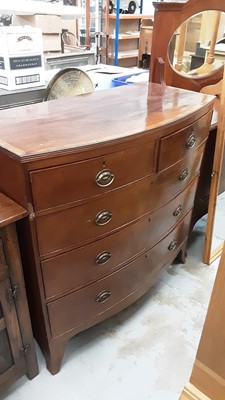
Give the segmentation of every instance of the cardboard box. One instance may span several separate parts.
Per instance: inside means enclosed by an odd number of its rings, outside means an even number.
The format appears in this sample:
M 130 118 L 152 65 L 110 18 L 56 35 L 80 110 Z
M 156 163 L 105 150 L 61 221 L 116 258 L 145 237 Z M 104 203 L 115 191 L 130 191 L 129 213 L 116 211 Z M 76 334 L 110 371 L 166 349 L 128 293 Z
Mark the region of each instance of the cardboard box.
M 70 32 L 74 34 L 75 36 L 77 35 L 76 26 L 76 19 L 61 19 L 61 30 L 66 29 Z
M 28 25 L 33 27 L 37 27 L 41 29 L 43 34 L 44 33 L 50 33 L 48 34 L 57 33 L 61 33 L 61 19 L 59 16 L 49 15 L 38 15 L 18 16 L 14 15 L 12 18 L 12 25 L 15 26 L 26 26 Z
M 44 73 L 43 51 L 42 40 L 42 34 L 41 29 L 29 27 L 9 27 L 0 27 L 0 87 L 4 89 L 11 90 L 41 86 L 45 84 Z
M 59 34 L 44 34 L 42 35 L 43 45 L 43 51 L 46 52 L 61 51 L 61 35 Z

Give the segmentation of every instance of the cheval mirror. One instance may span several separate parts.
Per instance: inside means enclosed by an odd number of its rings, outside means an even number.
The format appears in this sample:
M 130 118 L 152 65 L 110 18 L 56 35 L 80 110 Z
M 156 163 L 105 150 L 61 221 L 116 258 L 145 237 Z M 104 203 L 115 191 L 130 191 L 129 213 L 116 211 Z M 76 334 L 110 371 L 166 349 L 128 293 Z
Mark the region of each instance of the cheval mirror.
M 224 153 L 225 131 L 225 119 L 222 111 L 225 106 L 225 76 L 223 80 L 225 57 L 225 0 L 220 0 L 185 0 L 181 1 L 158 1 L 153 3 L 155 9 L 150 68 L 150 82 L 163 83 L 168 85 L 215 95 L 215 102 L 210 131 L 202 161 L 198 187 L 194 206 L 192 227 L 201 218 L 207 214 L 205 233 L 205 244 L 203 254 L 203 262 L 209 264 L 221 254 L 223 243 L 225 239 L 225 229 L 221 222 L 225 217 L 225 212 L 220 205 L 225 203 L 225 162 Z

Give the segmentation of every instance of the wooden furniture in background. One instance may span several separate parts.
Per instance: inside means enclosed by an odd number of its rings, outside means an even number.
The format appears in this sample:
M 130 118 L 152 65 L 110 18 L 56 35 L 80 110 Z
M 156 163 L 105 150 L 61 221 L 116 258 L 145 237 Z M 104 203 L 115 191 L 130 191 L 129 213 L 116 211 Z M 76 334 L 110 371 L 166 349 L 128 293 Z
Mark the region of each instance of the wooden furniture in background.
M 15 222 L 24 217 L 28 214 L 25 209 L 1 193 L 0 194 L 0 386 L 4 387 L 25 374 L 31 379 L 35 377 L 38 373 L 38 368 L 29 314 L 25 289 L 19 249 L 15 224 Z
M 21 108 L 19 114 L 16 109 L 2 111 L 2 127 L 0 137 L 0 165 L 5 171 L 0 183 L 1 189 L 29 210 L 29 216 L 20 221 L 18 231 L 34 332 L 46 359 L 48 369 L 54 374 L 59 371 L 66 343 L 74 335 L 115 314 L 137 300 L 155 283 L 164 269 L 180 254 L 184 262 L 186 243 L 189 234 L 192 211 L 201 162 L 212 113 L 213 98 L 199 93 L 187 93 L 182 90 L 154 84 L 141 83 L 116 88 L 110 91 L 98 91 L 89 95 L 72 97 Z
M 118 48 L 118 65 L 124 67 L 131 67 L 138 66 L 139 50 L 140 27 L 140 23 L 143 18 L 151 18 L 150 16 L 146 16 L 141 14 L 120 14 L 119 19 L 119 25 Z M 107 34 L 109 35 L 108 50 L 108 62 L 114 65 L 115 53 L 115 38 L 116 14 L 108 14 L 108 21 Z
M 90 39 L 90 27 L 91 23 L 90 18 L 90 0 L 85 0 L 86 19 L 86 38 L 85 45 L 89 47 L 90 47 L 91 42 Z
M 150 73 L 150 80 L 153 82 L 161 82 L 162 78 L 167 85 L 174 86 L 196 91 L 204 91 L 203 88 L 217 84 L 216 88 L 221 87 L 220 83 L 223 76 L 223 66 L 205 75 L 192 75 L 176 72 L 168 58 L 168 50 L 170 47 L 170 41 L 177 29 L 189 18 L 204 11 L 212 10 L 212 2 L 208 0 L 201 2 L 197 0 L 191 0 L 183 2 L 153 2 L 155 9 L 153 39 L 152 45 Z M 208 212 L 209 200 L 212 204 L 216 202 L 215 196 L 210 194 L 211 180 L 220 180 L 218 183 L 219 189 L 219 193 L 223 192 L 225 188 L 225 159 L 222 160 L 222 179 L 220 179 L 220 172 L 216 169 L 215 174 L 213 170 L 213 162 L 214 158 L 217 134 L 218 112 L 220 108 L 218 99 L 216 99 L 214 105 L 214 112 L 210 130 L 210 134 L 207 142 L 202 164 L 195 202 L 192 224 L 194 225 L 198 219 Z M 213 3 L 213 9 L 217 18 L 223 20 L 224 16 L 220 14 L 225 12 L 225 4 L 223 0 L 215 0 Z M 213 256 L 208 257 L 205 251 L 203 257 L 205 262 L 209 264 Z M 212 29 L 212 34 L 213 42 L 215 42 L 217 26 Z M 156 36 L 156 32 L 160 32 L 160 36 Z M 212 50 L 215 43 L 212 43 Z
M 215 63 L 215 53 L 214 55 L 217 38 L 219 27 L 221 16 L 221 12 L 218 11 L 214 11 L 211 22 L 213 27 L 212 35 L 211 37 L 209 50 L 206 56 L 205 62 L 200 67 L 189 72 L 189 74 L 194 75 L 196 75 L 207 74 L 213 71 L 217 68 L 218 68 Z
M 210 73 L 219 66 L 214 63 L 215 59 L 214 52 L 218 34 L 221 16 L 221 12 L 215 11 L 210 13 L 211 18 L 209 23 L 213 25 L 212 33 L 210 39 L 210 43 L 208 55 L 207 55 L 204 63 L 198 68 L 190 68 L 190 71 L 186 72 L 190 75 L 197 76 Z M 188 42 L 187 33 L 187 29 L 192 22 L 193 18 L 197 18 L 195 16 L 182 23 L 179 28 L 179 33 L 177 49 L 176 57 L 177 59 L 174 68 L 179 72 L 183 72 L 185 69 L 184 59 L 185 57 L 185 50 L 190 52 L 190 49 L 194 47 L 196 51 L 196 44 L 199 43 L 198 38 L 193 39 L 192 43 Z M 201 20 L 200 24 L 200 28 L 203 18 L 201 13 L 199 18 Z M 200 37 L 201 33 L 201 28 L 198 36 Z
M 177 50 L 177 61 L 174 67 L 177 71 L 182 71 L 184 67 L 183 60 L 184 51 L 186 42 L 187 23 L 188 22 L 183 22 L 180 27 L 179 30 L 179 36 Z
M 148 18 L 144 18 L 141 20 L 140 33 L 139 45 L 138 62 L 138 67 L 141 68 L 149 68 L 150 64 L 151 48 L 152 44 L 153 24 L 153 19 Z
M 225 311 L 225 246 L 224 246 L 210 301 L 196 357 L 190 379 L 190 383 L 186 385 L 179 400 L 224 400 L 225 388 L 225 317 L 224 319 Z

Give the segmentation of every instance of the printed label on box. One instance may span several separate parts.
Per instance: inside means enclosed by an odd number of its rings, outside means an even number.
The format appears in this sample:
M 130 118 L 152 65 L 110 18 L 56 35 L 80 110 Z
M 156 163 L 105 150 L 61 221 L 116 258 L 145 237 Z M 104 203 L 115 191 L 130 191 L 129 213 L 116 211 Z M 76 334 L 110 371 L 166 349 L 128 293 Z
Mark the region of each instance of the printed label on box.
M 41 67 L 42 65 L 42 61 L 41 56 L 24 56 L 22 57 L 10 57 L 10 69 L 12 70 L 23 69 Z
M 33 75 L 29 75 L 17 77 L 15 77 L 15 81 L 16 85 L 21 85 L 33 83 L 40 82 L 40 76 L 39 74 L 35 74 Z
M 8 84 L 8 79 L 6 77 L 0 76 L 0 84 L 5 85 L 7 86 Z
M 42 47 L 41 36 L 37 32 L 33 32 L 33 35 L 31 32 L 26 34 L 25 35 L 25 31 L 24 34 L 14 33 L 9 33 L 7 36 L 7 43 L 8 55 L 22 54 L 20 53 L 25 54 L 25 53 L 29 54 L 37 52 L 39 52 Z
M 0 57 L 0 69 L 4 70 L 5 68 L 4 58 L 2 57 Z

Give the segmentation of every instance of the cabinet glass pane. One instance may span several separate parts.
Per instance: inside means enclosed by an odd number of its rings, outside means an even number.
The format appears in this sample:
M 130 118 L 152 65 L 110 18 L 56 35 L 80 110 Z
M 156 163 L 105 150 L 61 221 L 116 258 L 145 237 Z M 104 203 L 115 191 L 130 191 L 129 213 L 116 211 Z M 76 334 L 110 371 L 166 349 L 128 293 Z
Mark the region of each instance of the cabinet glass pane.
M 6 264 L 6 260 L 5 256 L 3 242 L 1 237 L 0 239 L 0 269 L 1 267 L 1 266 L 5 266 Z
M 4 330 L 0 332 L 0 374 L 4 373 L 7 370 L 14 364 L 8 336 L 7 331 L 5 328 Z

